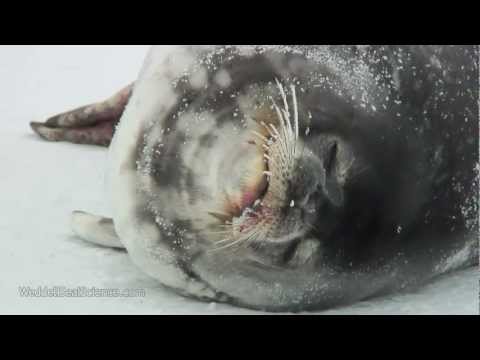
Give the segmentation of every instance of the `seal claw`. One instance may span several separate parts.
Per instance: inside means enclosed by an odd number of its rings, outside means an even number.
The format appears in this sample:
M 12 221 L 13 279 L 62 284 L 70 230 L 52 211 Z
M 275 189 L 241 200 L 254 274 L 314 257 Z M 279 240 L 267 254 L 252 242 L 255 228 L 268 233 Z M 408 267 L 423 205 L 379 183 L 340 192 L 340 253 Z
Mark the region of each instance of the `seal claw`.
M 62 138 L 62 131 L 59 129 L 52 128 L 48 127 L 45 123 L 35 122 L 31 122 L 30 125 L 33 131 L 43 139 L 49 141 L 60 141 Z

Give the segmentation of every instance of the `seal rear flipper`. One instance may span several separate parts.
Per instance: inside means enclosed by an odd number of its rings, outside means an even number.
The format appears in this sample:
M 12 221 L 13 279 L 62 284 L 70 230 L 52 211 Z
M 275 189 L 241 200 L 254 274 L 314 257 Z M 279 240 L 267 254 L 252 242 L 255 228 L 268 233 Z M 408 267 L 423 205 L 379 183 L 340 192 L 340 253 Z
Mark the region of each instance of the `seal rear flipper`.
M 86 241 L 97 245 L 114 248 L 125 248 L 123 244 L 120 241 L 114 227 L 113 220 L 109 218 L 106 218 L 94 215 L 79 211 L 75 211 L 72 215 L 71 224 L 73 232 L 82 239 Z
M 106 101 L 101 102 L 81 107 L 52 117 L 43 123 L 35 122 L 31 122 L 30 125 L 34 132 L 44 139 L 50 141 L 65 141 L 78 144 L 87 144 L 105 146 L 109 146 L 114 133 L 114 129 L 121 117 L 131 95 L 133 83 L 118 92 Z

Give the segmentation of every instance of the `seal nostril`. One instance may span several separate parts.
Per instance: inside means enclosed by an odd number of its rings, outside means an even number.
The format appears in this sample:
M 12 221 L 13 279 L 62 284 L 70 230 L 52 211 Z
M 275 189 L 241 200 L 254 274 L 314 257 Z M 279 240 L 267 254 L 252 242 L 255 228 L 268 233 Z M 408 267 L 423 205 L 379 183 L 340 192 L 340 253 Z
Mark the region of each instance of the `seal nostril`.
M 324 160 L 324 167 L 327 176 L 330 174 L 334 167 L 338 152 L 338 142 L 334 142 L 330 145 Z

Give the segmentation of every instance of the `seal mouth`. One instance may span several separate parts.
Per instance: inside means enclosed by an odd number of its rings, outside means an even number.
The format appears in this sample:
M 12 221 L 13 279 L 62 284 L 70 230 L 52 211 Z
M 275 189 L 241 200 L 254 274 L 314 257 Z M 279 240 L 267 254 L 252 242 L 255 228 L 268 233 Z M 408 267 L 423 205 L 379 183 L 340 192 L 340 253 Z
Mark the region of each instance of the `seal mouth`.
M 223 176 L 231 177 L 223 190 L 221 212 L 212 211 L 208 213 L 223 223 L 232 223 L 233 219 L 240 217 L 246 210 L 256 208 L 267 192 L 268 190 L 268 179 L 264 173 L 268 170 L 268 165 L 263 157 L 264 152 L 255 141 L 249 140 L 248 142 L 242 143 L 236 154 L 232 157 L 228 157 L 227 171 L 223 171 Z
M 258 129 L 251 132 L 257 138 L 248 142 L 249 144 L 257 147 L 261 156 L 261 162 L 256 164 L 253 175 L 249 175 L 241 188 L 240 194 L 236 196 L 227 196 L 227 205 L 224 214 L 208 213 L 221 220 L 227 229 L 228 237 L 218 242 L 221 246 L 216 249 L 222 249 L 236 245 L 249 244 L 280 235 L 276 228 L 280 226 L 281 213 L 284 208 L 295 207 L 287 198 L 287 190 L 289 178 L 293 172 L 296 163 L 299 134 L 299 125 L 297 99 L 294 86 L 290 86 L 293 104 L 293 111 L 290 110 L 285 91 L 280 82 L 276 80 L 279 91 L 283 101 L 283 108 L 279 108 L 272 97 L 272 109 L 276 117 L 275 121 L 266 122 L 257 118 Z
M 240 209 L 240 213 L 237 212 L 233 217 L 240 217 L 244 215 L 249 211 L 257 211 L 262 205 L 262 201 L 266 194 L 268 190 L 268 182 L 266 176 L 262 176 L 261 181 L 252 188 L 246 190 L 243 194 L 241 198 Z

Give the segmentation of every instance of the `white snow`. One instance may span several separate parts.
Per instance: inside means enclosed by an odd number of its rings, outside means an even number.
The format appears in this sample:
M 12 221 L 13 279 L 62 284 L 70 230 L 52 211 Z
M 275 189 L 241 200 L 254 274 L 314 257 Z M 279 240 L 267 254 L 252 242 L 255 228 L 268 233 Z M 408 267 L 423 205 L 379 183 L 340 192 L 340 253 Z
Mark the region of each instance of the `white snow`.
M 181 297 L 160 287 L 157 282 L 139 271 L 123 251 L 95 247 L 74 237 L 69 227 L 70 212 L 78 209 L 109 216 L 105 187 L 106 149 L 61 143 L 53 144 L 42 141 L 33 135 L 28 126 L 29 121 L 41 121 L 56 113 L 106 98 L 136 78 L 147 51 L 147 46 L 1 46 L 0 51 L 0 160 L 2 167 L 0 174 L 0 299 L 0 313 L 9 314 L 255 314 L 256 312 L 224 305 L 203 303 Z M 324 314 L 479 314 L 479 279 L 477 269 L 468 269 L 441 278 L 414 292 L 394 295 L 324 312 Z M 19 286 L 40 286 L 73 288 L 80 287 L 146 289 L 146 298 L 24 298 L 19 295 Z

